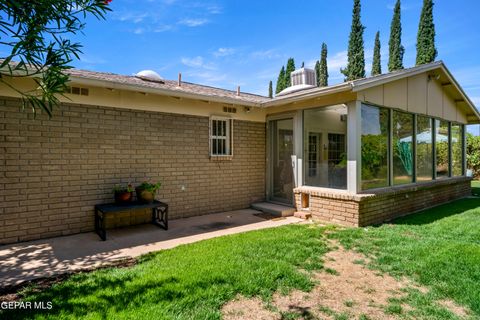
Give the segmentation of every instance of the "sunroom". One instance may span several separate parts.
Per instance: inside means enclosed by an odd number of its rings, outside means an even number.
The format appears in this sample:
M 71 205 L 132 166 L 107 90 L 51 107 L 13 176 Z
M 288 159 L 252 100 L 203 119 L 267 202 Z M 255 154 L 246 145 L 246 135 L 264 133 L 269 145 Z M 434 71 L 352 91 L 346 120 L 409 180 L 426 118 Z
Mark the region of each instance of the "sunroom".
M 267 110 L 267 197 L 269 201 L 294 205 L 297 211 L 306 212 L 319 219 L 349 225 L 365 225 L 384 221 L 462 197 L 470 195 L 469 179 L 466 174 L 465 135 L 466 124 L 479 122 L 479 113 L 441 61 L 431 64 L 401 71 L 324 88 L 310 88 L 297 91 L 293 90 L 272 103 Z M 297 73 L 310 71 L 301 70 Z

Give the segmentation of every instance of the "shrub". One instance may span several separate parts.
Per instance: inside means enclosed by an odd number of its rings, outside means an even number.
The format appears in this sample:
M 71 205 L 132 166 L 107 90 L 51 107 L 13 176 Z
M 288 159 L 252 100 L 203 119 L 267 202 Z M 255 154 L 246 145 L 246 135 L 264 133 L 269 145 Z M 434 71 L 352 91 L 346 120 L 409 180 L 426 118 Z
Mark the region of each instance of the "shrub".
M 467 168 L 472 169 L 474 176 L 478 178 L 480 177 L 480 136 L 475 136 L 469 133 L 467 135 L 467 148 L 466 152 L 467 162 Z

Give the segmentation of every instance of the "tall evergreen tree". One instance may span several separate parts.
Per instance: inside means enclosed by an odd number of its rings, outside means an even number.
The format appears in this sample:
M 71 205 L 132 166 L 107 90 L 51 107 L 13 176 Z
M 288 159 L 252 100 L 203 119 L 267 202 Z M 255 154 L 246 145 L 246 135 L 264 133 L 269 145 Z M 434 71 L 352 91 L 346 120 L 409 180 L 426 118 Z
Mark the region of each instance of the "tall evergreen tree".
M 303 61 L 301 67 L 302 68 L 306 67 L 305 66 L 305 63 Z
M 378 30 L 375 37 L 374 48 L 373 59 L 371 75 L 373 76 L 378 75 L 382 73 L 381 68 L 381 48 L 380 37 L 380 33 Z
M 276 89 L 275 93 L 277 94 L 282 91 L 285 87 L 285 68 L 283 65 L 282 67 L 279 74 L 276 85 Z
M 403 69 L 403 58 L 405 50 L 401 43 L 402 26 L 401 25 L 401 7 L 400 0 L 397 0 L 394 8 L 394 12 L 391 25 L 389 44 L 389 60 L 388 65 L 389 73 L 396 70 Z
M 349 37 L 348 56 L 348 64 L 346 68 L 340 70 L 345 76 L 345 81 L 349 81 L 365 77 L 365 68 L 364 45 L 363 35 L 365 27 L 362 24 L 360 15 L 361 11 L 361 7 L 360 0 L 354 0 L 354 5 L 353 10 L 351 32 Z
M 291 79 L 290 75 L 294 70 L 295 72 L 295 63 L 293 58 L 289 58 L 287 62 L 287 65 L 285 73 L 285 88 L 287 88 L 291 86 Z
M 417 47 L 416 65 L 419 65 L 433 62 L 436 58 L 438 53 L 435 44 L 435 27 L 433 17 L 433 6 L 434 4 L 432 0 L 424 0 L 423 6 L 420 19 L 418 33 L 417 38 L 417 42 L 416 49 Z
M 272 81 L 269 81 L 268 96 L 270 98 L 274 97 L 273 96 L 273 86 Z
M 320 86 L 320 62 L 321 61 L 317 60 L 315 66 L 315 72 L 316 76 L 317 86 Z
M 327 45 L 324 43 L 322 43 L 321 57 L 319 65 L 319 83 L 318 85 L 322 87 L 327 86 L 328 86 L 328 77 L 327 56 Z

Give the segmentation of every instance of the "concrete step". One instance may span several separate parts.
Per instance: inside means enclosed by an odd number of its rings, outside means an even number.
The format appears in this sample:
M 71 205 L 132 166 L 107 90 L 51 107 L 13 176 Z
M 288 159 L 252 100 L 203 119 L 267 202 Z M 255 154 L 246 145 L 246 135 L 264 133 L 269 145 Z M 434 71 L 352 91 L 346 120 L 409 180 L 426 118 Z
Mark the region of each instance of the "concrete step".
M 295 208 L 283 205 L 275 204 L 273 203 L 264 202 L 260 203 L 256 203 L 251 205 L 251 208 L 267 213 L 271 214 L 275 216 L 285 217 L 288 216 L 293 216 L 294 212 L 295 212 Z
M 294 213 L 294 216 L 298 218 L 306 220 L 310 219 L 312 215 L 311 214 L 310 212 L 302 211 L 298 211 Z

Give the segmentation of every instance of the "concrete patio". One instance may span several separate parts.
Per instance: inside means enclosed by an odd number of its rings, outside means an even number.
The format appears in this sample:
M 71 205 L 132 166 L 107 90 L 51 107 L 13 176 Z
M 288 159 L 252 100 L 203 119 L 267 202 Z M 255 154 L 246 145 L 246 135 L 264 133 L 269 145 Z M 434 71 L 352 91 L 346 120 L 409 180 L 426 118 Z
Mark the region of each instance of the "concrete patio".
M 107 231 L 107 241 L 101 241 L 97 234 L 93 232 L 61 237 L 0 246 L 0 288 L 20 284 L 25 281 L 86 269 L 107 265 L 126 258 L 133 258 L 147 253 L 220 236 L 280 226 L 304 221 L 294 217 L 289 217 L 266 220 L 256 215 L 262 212 L 250 209 L 241 210 L 174 220 L 170 221 L 168 231 L 149 224 Z

